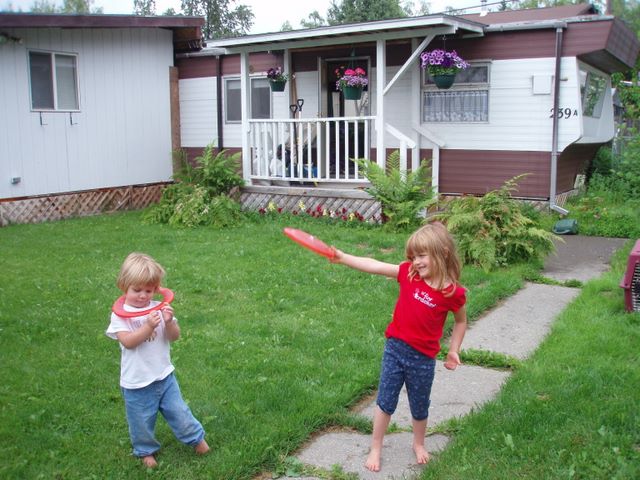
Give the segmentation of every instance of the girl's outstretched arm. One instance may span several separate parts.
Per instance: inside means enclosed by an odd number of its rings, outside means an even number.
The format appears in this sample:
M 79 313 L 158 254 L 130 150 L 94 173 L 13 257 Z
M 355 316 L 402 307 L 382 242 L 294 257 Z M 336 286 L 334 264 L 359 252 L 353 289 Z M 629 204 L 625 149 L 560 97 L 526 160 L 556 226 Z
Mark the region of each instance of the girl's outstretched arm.
M 348 254 L 332 247 L 335 252 L 335 256 L 329 260 L 333 263 L 341 264 L 366 273 L 381 275 L 393 278 L 397 278 L 399 270 L 399 265 L 384 262 L 368 257 L 364 257 Z

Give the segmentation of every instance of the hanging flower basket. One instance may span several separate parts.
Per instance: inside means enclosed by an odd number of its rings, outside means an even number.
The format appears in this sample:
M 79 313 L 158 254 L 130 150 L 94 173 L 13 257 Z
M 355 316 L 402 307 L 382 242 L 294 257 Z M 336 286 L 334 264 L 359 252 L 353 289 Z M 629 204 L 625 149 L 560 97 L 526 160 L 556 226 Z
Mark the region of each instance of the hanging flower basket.
M 363 87 L 359 86 L 345 86 L 342 90 L 344 97 L 345 100 L 360 100 L 362 95 L 362 91 Z
M 270 68 L 267 72 L 267 77 L 269 81 L 272 92 L 280 92 L 284 91 L 286 83 L 288 79 L 288 74 L 284 73 L 283 72 L 280 66 Z
M 454 83 L 456 74 L 461 70 L 466 69 L 469 65 L 466 61 L 459 57 L 455 50 L 451 51 L 437 49 L 430 51 L 425 51 L 420 55 L 421 61 L 421 68 L 426 69 L 428 73 L 434 81 L 435 85 L 441 89 L 449 89 Z
M 336 82 L 336 88 L 343 92 L 344 100 L 358 100 L 361 98 L 363 89 L 368 85 L 368 79 L 365 70 L 359 67 L 356 68 L 343 70 L 343 68 L 338 68 L 335 72 L 338 79 Z
M 280 92 L 284 91 L 286 84 L 286 80 L 272 80 L 270 79 L 269 81 L 272 93 L 273 92 Z
M 453 84 L 455 80 L 456 74 L 440 74 L 432 75 L 430 74 L 437 88 L 442 89 L 449 89 Z

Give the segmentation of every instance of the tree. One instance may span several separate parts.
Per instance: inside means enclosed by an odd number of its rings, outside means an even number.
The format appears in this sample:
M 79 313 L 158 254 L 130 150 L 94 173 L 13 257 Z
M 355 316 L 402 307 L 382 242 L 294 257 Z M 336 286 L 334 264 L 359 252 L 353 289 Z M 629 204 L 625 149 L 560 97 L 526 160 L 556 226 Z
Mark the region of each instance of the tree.
M 250 28 L 253 24 L 254 15 L 250 7 L 244 5 L 234 6 L 236 0 L 182 0 L 182 10 L 185 15 L 196 16 L 202 16 L 206 19 L 203 31 L 205 38 L 235 37 L 247 34 Z
M 308 15 L 307 19 L 302 19 L 299 24 L 304 28 L 317 28 L 326 25 L 325 19 L 321 16 L 317 10 L 315 10 Z
M 336 0 L 332 0 L 332 3 L 327 12 L 327 21 L 329 25 L 335 25 L 388 19 L 395 18 L 403 18 L 408 16 L 407 11 L 400 4 L 399 0 L 342 0 L 337 5 Z
M 281 32 L 290 31 L 294 30 L 293 29 L 293 27 L 289 21 L 287 19 L 282 25 L 280 29 Z
M 52 14 L 56 13 L 93 14 L 102 14 L 103 10 L 102 7 L 93 7 L 94 0 L 64 0 L 62 7 L 58 7 L 54 1 L 46 0 L 36 0 L 31 8 L 31 12 Z
M 137 15 L 155 15 L 156 9 L 155 0 L 134 0 L 134 9 L 133 13 Z

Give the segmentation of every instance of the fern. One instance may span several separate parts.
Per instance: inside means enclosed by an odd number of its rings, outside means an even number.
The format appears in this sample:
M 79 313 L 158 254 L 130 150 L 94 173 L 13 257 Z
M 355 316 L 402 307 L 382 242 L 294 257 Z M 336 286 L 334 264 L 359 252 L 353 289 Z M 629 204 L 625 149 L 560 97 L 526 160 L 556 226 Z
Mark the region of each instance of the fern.
M 393 231 L 408 231 L 420 225 L 421 221 L 419 213 L 436 202 L 434 191 L 430 186 L 430 171 L 425 161 L 414 171 L 406 173 L 400 171 L 400 158 L 399 151 L 394 151 L 388 157 L 386 170 L 370 160 L 364 159 L 357 160 L 364 175 L 372 185 L 364 190 L 381 203 L 385 221 L 384 227 Z

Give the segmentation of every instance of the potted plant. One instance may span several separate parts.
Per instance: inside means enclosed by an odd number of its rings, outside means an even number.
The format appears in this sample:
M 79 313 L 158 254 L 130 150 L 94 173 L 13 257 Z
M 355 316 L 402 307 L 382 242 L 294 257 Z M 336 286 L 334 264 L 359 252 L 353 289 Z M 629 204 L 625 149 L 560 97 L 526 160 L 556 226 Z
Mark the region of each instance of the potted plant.
M 272 91 L 276 92 L 280 92 L 284 91 L 285 86 L 289 76 L 283 72 L 281 66 L 270 68 L 267 72 L 267 77 L 269 80 L 270 86 Z
M 457 72 L 461 70 L 466 69 L 469 65 L 466 61 L 459 57 L 455 50 L 449 51 L 438 49 L 423 52 L 420 56 L 422 69 L 426 69 L 437 87 L 443 89 L 449 89 L 454 82 Z
M 368 85 L 368 79 L 366 75 L 366 71 L 360 67 L 344 69 L 342 67 L 335 70 L 336 75 L 338 79 L 336 83 L 336 88 L 343 93 L 345 100 L 359 100 L 361 97 L 363 88 Z

